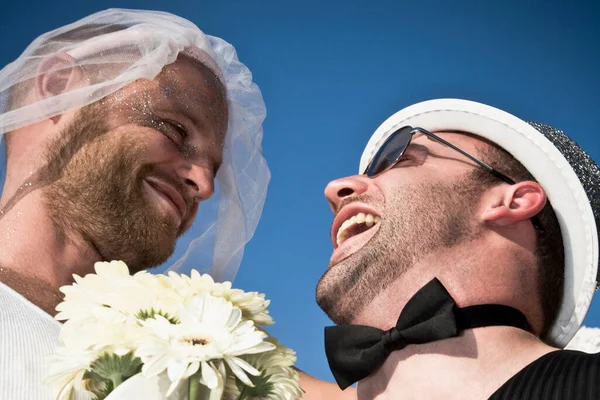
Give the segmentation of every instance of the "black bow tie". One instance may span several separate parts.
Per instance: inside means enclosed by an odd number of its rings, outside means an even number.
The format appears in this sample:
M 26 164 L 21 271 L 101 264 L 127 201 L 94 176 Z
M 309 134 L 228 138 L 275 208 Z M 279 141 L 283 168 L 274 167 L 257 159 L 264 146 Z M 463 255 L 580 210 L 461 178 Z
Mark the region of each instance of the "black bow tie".
M 438 279 L 434 279 L 421 289 L 407 302 L 398 319 L 396 326 L 387 331 L 368 326 L 358 325 L 340 325 L 325 328 L 325 347 L 329 365 L 340 388 L 344 389 L 367 376 L 380 367 L 392 351 L 401 349 L 411 344 L 423 344 L 458 336 L 462 330 L 488 326 L 510 326 L 530 331 L 530 327 L 525 316 L 520 311 L 508 306 L 492 304 L 458 308 L 450 295 Z

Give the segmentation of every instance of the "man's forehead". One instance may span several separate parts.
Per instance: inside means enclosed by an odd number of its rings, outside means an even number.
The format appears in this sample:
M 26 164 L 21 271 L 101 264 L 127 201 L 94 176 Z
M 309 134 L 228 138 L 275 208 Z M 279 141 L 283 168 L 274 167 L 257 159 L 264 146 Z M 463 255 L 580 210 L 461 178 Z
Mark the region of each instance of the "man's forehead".
M 165 83 L 169 82 L 180 86 L 189 84 L 193 86 L 196 90 L 200 88 L 209 87 L 225 88 L 215 72 L 205 64 L 191 57 L 181 53 L 174 62 L 165 66 L 156 79 L 161 82 Z
M 221 108 L 226 107 L 226 92 L 224 86 L 214 72 L 209 68 L 203 64 L 187 56 L 181 55 L 176 62 L 166 66 L 156 79 L 158 83 L 162 99 L 169 101 L 174 101 L 178 106 L 190 111 L 191 108 L 196 108 L 200 107 L 208 112 L 215 114 L 224 112 Z
M 227 105 L 225 88 L 213 72 L 208 68 L 199 63 L 195 63 L 186 58 L 179 58 L 177 61 L 164 67 L 160 74 L 152 80 L 141 80 L 133 82 L 109 97 L 117 107 L 131 105 L 136 109 L 146 104 L 152 109 L 169 109 L 193 115 L 201 114 L 205 117 L 219 117 L 227 114 Z M 148 111 L 145 106 L 139 111 Z
M 437 136 L 446 140 L 452 144 L 466 151 L 477 148 L 483 145 L 487 144 L 487 140 L 477 135 L 468 132 L 445 130 L 440 130 L 438 131 L 431 131 Z M 431 137 L 420 132 L 418 132 L 413 137 L 410 145 L 414 144 L 417 146 L 423 146 L 431 150 L 435 148 L 449 148 L 440 142 Z

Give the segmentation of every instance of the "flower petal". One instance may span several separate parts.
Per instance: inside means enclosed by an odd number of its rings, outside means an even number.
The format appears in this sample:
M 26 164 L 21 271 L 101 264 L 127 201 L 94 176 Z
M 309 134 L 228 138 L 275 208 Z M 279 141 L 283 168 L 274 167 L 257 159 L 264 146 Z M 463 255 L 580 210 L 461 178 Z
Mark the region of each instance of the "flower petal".
M 186 361 L 175 359 L 171 359 L 168 366 L 167 374 L 169 378 L 172 382 L 177 382 L 182 379 L 187 369 L 188 365 Z
M 238 365 L 245 371 L 252 375 L 257 376 L 259 376 L 261 372 L 259 371 L 254 367 L 242 359 L 237 357 L 227 357 L 229 358 Z
M 169 359 L 167 354 L 158 357 L 152 358 L 144 363 L 142 370 L 142 374 L 147 377 L 151 377 L 157 375 L 162 372 L 167 368 Z
M 201 381 L 210 389 L 217 388 L 219 379 L 218 378 L 217 373 L 212 366 L 207 362 L 204 361 L 201 363 L 202 369 L 201 375 L 202 377 Z
M 199 370 L 200 364 L 199 362 L 192 362 L 188 367 L 184 375 L 185 377 L 189 377 L 193 375 Z
M 238 379 L 248 386 L 253 387 L 255 386 L 245 373 L 242 368 L 235 363 L 231 358 L 227 357 L 229 358 L 225 358 L 225 360 L 227 364 Z

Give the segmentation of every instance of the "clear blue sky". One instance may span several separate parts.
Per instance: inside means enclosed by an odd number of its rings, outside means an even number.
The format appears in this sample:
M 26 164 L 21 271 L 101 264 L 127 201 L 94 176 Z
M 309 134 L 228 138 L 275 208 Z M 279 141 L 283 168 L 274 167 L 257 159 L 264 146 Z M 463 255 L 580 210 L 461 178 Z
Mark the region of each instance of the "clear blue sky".
M 372 132 L 391 114 L 409 104 L 433 98 L 458 97 L 487 103 L 529 120 L 539 120 L 564 130 L 596 159 L 600 161 L 600 73 L 600 2 L 555 0 L 533 1 L 330 1 L 168 0 L 94 0 L 6 1 L 2 8 L 0 66 L 14 60 L 37 35 L 108 7 L 156 9 L 172 12 L 192 20 L 204 31 L 233 43 L 241 60 L 251 68 L 266 100 L 268 115 L 265 123 L 264 153 L 273 174 L 263 215 L 254 238 L 249 245 L 234 285 L 244 289 L 265 292 L 272 301 L 270 309 L 277 323 L 270 331 L 299 353 L 298 366 L 320 378 L 331 379 L 324 356 L 322 330 L 330 322 L 314 302 L 314 286 L 327 266 L 332 247 L 328 236 L 332 217 L 322 192 L 329 179 L 356 173 L 360 154 Z M 600 301 L 597 296 L 585 324 L 600 327 Z

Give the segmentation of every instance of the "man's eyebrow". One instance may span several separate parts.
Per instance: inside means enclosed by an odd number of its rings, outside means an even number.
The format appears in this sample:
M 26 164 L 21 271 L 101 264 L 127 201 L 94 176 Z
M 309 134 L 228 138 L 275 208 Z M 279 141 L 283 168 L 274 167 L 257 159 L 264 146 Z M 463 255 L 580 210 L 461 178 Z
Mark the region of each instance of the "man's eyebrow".
M 201 112 L 197 110 L 192 109 L 187 102 L 179 100 L 175 101 L 171 100 L 170 103 L 170 108 L 174 113 L 184 117 L 193 125 L 193 131 L 197 132 L 198 134 L 203 135 L 205 130 L 206 122 Z
M 422 153 L 426 155 L 430 153 L 429 148 L 421 144 L 411 142 L 408 147 L 406 151 Z
M 184 91 L 172 100 L 172 106 L 175 111 L 180 113 L 190 120 L 201 133 L 205 130 L 206 126 L 209 122 L 210 118 L 209 114 L 214 113 L 223 112 L 222 107 L 227 107 L 226 103 L 220 105 L 220 99 L 216 99 L 212 96 L 203 93 L 200 86 L 194 85 L 192 84 Z M 190 93 L 189 87 L 192 90 Z

